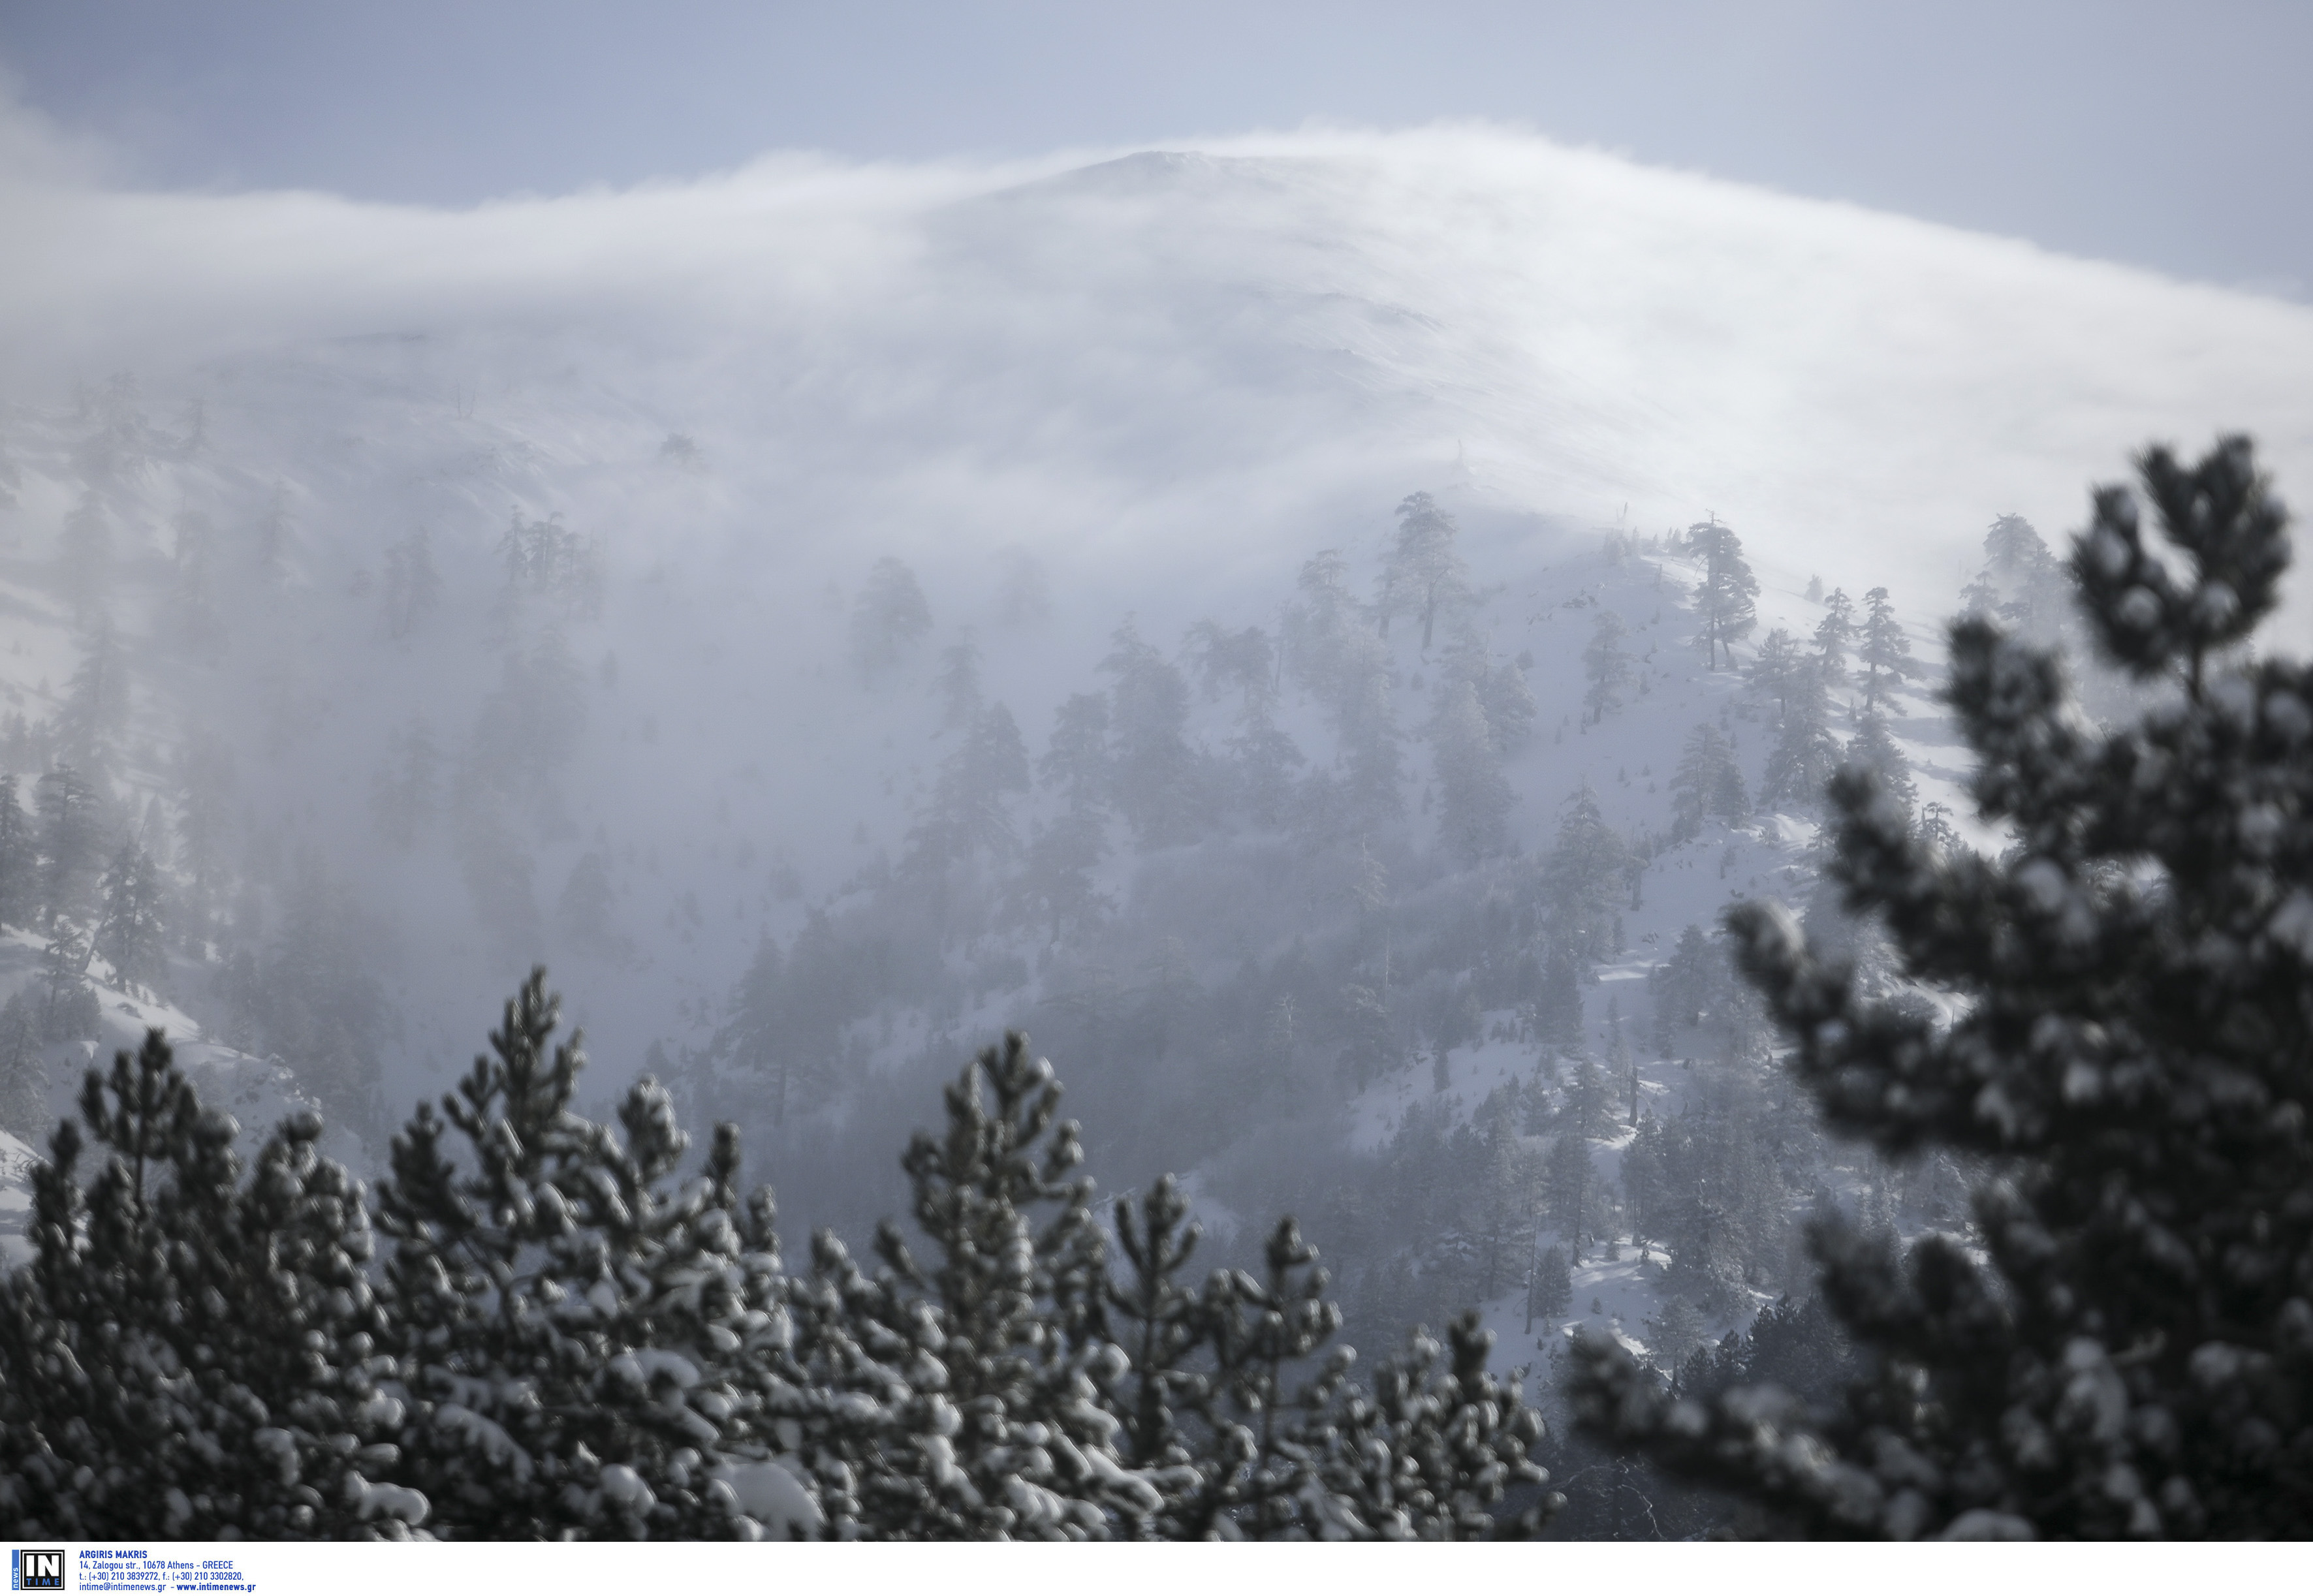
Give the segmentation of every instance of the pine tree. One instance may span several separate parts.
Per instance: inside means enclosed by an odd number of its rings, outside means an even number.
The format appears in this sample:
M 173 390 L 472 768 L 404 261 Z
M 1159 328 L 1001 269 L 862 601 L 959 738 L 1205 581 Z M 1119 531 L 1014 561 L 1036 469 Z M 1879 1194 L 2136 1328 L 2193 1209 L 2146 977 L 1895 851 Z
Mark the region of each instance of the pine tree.
M 527 521 L 517 509 L 497 548 L 507 574 L 506 594 L 510 606 L 541 601 L 566 616 L 592 618 L 601 610 L 602 578 L 601 552 L 592 539 L 563 524 L 558 512 L 541 521 Z M 260 557 L 268 566 L 278 563 L 287 525 L 278 495 L 267 540 L 272 547 Z
M 966 737 L 943 762 L 928 810 L 910 835 L 903 871 L 939 877 L 953 865 L 982 855 L 1002 860 L 1018 850 L 1006 799 L 1030 790 L 1030 770 L 1025 747 L 1009 709 L 999 702 L 977 710 L 968 724 Z
M 1580 984 L 1586 967 L 1575 943 L 1563 936 L 1552 938 L 1539 966 L 1540 985 L 1534 1000 L 1533 1025 L 1536 1039 L 1550 1047 L 1570 1051 L 1582 1045 L 1583 1016 Z
M 2071 645 L 2074 631 L 2062 566 L 2027 520 L 2010 513 L 1994 519 L 1984 538 L 1985 564 L 1962 594 L 1970 612 L 1992 616 L 2022 639 L 2047 646 Z
M 1594 618 L 1591 636 L 1583 652 L 1587 688 L 1583 702 L 1594 724 L 1603 721 L 1607 711 L 1623 706 L 1622 692 L 1632 675 L 1631 660 L 1621 643 L 1629 629 L 1620 615 L 1611 609 L 1601 608 Z
M 1640 1115 L 1640 1081 L 1636 1063 L 1623 1032 L 1618 1000 L 1609 999 L 1609 1039 L 1606 1065 L 1608 1083 L 1616 1088 L 1627 1084 L 1630 1109 L 1629 1122 L 1635 1129 Z
M 387 1390 L 409 1413 L 392 1478 L 424 1494 L 435 1533 L 456 1539 L 758 1538 L 765 1529 L 717 1471 L 747 1456 L 749 1382 L 735 1355 L 763 1337 L 779 1292 L 777 1260 L 737 1209 L 738 1142 L 733 1127 L 719 1129 L 702 1179 L 673 1184 L 688 1147 L 664 1088 L 645 1078 L 619 1106 L 620 1134 L 570 1109 L 584 1057 L 578 1035 L 556 1044 L 559 1009 L 539 970 L 506 1005 L 503 1023 L 455 1092 L 420 1108 L 392 1141 L 391 1174 L 377 1189 L 377 1225 L 393 1243 L 381 1291 L 388 1311 L 379 1339 L 396 1372 Z
M 1790 684 L 1784 715 L 1774 748 L 1769 753 L 1761 781 L 1760 802 L 1763 808 L 1802 813 L 1813 812 L 1821 802 L 1824 785 L 1839 763 L 1840 748 L 1831 731 L 1825 678 L 1819 669 L 1798 671 Z
M 1116 1522 L 1147 1521 L 1161 1505 L 1157 1488 L 1121 1464 L 1114 1446 L 1121 1422 L 1097 1403 L 1099 1388 L 1121 1377 L 1127 1359 L 1094 1334 L 1103 1250 L 1087 1181 L 1072 1174 L 1083 1158 L 1077 1127 L 1058 1118 L 1060 1091 L 1050 1066 L 1015 1032 L 1001 1049 L 986 1049 L 947 1090 L 945 1135 L 917 1134 L 902 1161 L 912 1188 L 912 1219 L 932 1250 L 921 1265 L 898 1227 L 886 1222 L 876 1238 L 883 1270 L 870 1278 L 830 1233 L 814 1238 L 813 1276 L 792 1295 L 799 1360 L 811 1383 L 774 1404 L 775 1415 L 796 1427 L 839 1536 L 910 1539 L 1106 1538 Z
M 406 1410 L 374 1384 L 370 1354 L 385 1320 L 365 1273 L 372 1245 L 361 1194 L 347 1171 L 315 1153 L 321 1125 L 311 1113 L 292 1117 L 268 1141 L 244 1184 L 231 1118 L 203 1107 L 156 1030 L 136 1058 L 120 1052 L 110 1072 L 88 1071 L 76 1123 L 60 1125 L 35 1181 L 34 1261 L 0 1285 L 0 1498 L 17 1533 L 86 1539 L 408 1538 L 430 1510 L 422 1495 L 365 1479 L 396 1462 Z M 106 1158 L 85 1190 L 78 1171 L 83 1127 Z
M 1466 867 L 1508 849 L 1508 813 L 1516 797 L 1492 746 L 1475 688 L 1466 680 L 1443 682 L 1429 731 L 1440 799 L 1439 841 L 1451 858 Z
M 1816 658 L 1825 692 L 1844 684 L 1847 679 L 1847 659 L 1858 636 L 1852 603 L 1842 590 L 1835 589 L 1825 601 L 1825 612 L 1814 635 Z
M 912 570 L 897 557 L 884 557 L 875 562 L 854 604 L 850 622 L 851 658 L 863 680 L 872 685 L 884 678 L 910 653 L 933 626 L 929 606 Z
M 1332 705 L 1339 697 L 1336 684 L 1342 672 L 1341 647 L 1349 634 L 1364 629 L 1357 624 L 1361 607 L 1349 588 L 1349 564 L 1337 549 L 1322 550 L 1305 562 L 1297 578 L 1297 597 L 1286 612 L 1281 636 L 1286 666 L 1297 685 Z
M 20 802 L 16 777 L 0 774 L 0 926 L 31 927 L 35 919 L 39 889 L 39 848 L 31 820 Z
M 617 904 L 617 892 L 611 880 L 610 864 L 602 852 L 591 849 L 578 858 L 556 901 L 555 916 L 562 934 L 576 950 L 599 957 L 618 956 L 628 945 L 615 929 L 613 917 Z
M 398 642 L 408 638 L 417 632 L 442 600 L 444 584 L 432 559 L 429 532 L 422 526 L 386 548 L 382 598 L 387 636 Z
M 803 1048 L 788 1016 L 790 991 L 787 968 L 777 942 L 766 933 L 759 938 L 756 952 L 730 995 L 728 1019 L 714 1039 L 714 1052 L 727 1057 L 767 1102 L 774 1127 L 784 1127 L 790 1113 L 807 1107 L 824 1080 L 824 1060 Z
M 1699 834 L 1705 818 L 1714 815 L 1734 825 L 1746 819 L 1750 806 L 1739 764 L 1730 744 L 1713 724 L 1702 722 L 1690 732 L 1670 784 L 1673 804 L 1673 839 L 1684 841 Z
M 1455 1319 L 1442 1344 L 1417 1327 L 1405 1349 L 1377 1367 L 1370 1397 L 1352 1386 L 1329 1451 L 1332 1490 L 1356 1512 L 1355 1523 L 1381 1539 L 1414 1540 L 1523 1539 L 1537 1536 L 1563 1504 L 1563 1496 L 1547 1490 L 1550 1476 L 1529 1454 L 1546 1434 L 1541 1416 L 1522 1401 L 1523 1368 L 1504 1381 L 1489 1372 L 1494 1337 L 1473 1310 Z M 1531 1505 L 1513 1515 L 1499 1510 L 1509 1489 L 1522 1485 L 1537 1493 Z
M 28 989 L 19 989 L 0 1006 L 0 1128 L 36 1145 L 48 1117 L 48 1080 L 44 1057 L 45 1039 L 38 1001 Z
M 1199 818 L 1199 760 L 1186 740 L 1190 690 L 1180 671 L 1140 637 L 1130 618 L 1113 636 L 1113 649 L 1099 668 L 1113 678 L 1109 720 L 1113 780 L 1109 797 L 1143 849 L 1169 846 L 1195 839 Z
M 1910 659 L 1910 644 L 1895 615 L 1886 588 L 1876 586 L 1866 594 L 1867 614 L 1862 628 L 1860 655 L 1866 668 L 1864 706 L 1867 712 L 1876 708 L 1889 691 L 1919 669 Z
M 1729 913 L 1746 965 L 1797 1044 L 1791 1065 L 1835 1125 L 1892 1154 L 1945 1147 L 1995 1157 L 2007 1173 L 1975 1192 L 1982 1253 L 1930 1235 L 1900 1256 L 1834 1223 L 1816 1234 L 1827 1302 L 1872 1370 L 1822 1416 L 1768 1390 L 1733 1390 L 1711 1406 L 1675 1407 L 1604 1343 L 1585 1343 L 1577 1396 L 1588 1423 L 1646 1443 L 1659 1459 L 1738 1488 L 1812 1533 L 1889 1536 L 2256 1536 L 2296 1533 L 2313 1511 L 2313 1244 L 2305 972 L 2313 948 L 2313 840 L 2306 830 L 2313 669 L 2234 652 L 2274 605 L 2287 554 L 2283 518 L 2244 440 L 2233 437 L 2189 467 L 2158 447 L 2139 460 L 2163 537 L 2191 561 L 2181 577 L 2146 546 L 2133 495 L 2105 487 L 2070 564 L 2086 618 L 2106 656 L 2167 696 L 2134 723 L 2102 731 L 2077 714 L 2058 661 L 1973 616 L 1952 626 L 1949 702 L 1980 761 L 1973 789 L 1984 817 L 2017 838 L 2001 861 L 1929 848 L 1866 771 L 1839 776 L 1836 873 L 1855 907 L 1884 915 L 1909 976 L 1963 999 L 1948 1027 L 1913 1006 L 1865 999 L 1847 969 L 1820 961 L 1780 907 L 1746 903 Z
M 1443 679 L 1467 680 L 1473 688 L 1485 717 L 1489 738 L 1495 752 L 1506 757 L 1517 751 L 1530 737 L 1538 709 L 1523 669 L 1517 662 L 1495 658 L 1485 636 L 1473 626 L 1460 628 L 1442 663 Z
M 1784 629 L 1777 627 L 1762 642 L 1746 675 L 1753 690 L 1762 697 L 1774 699 L 1778 720 L 1787 714 L 1791 685 L 1814 664 L 1800 650 L 1797 641 Z
M 1202 1302 L 1214 1357 L 1216 1400 L 1207 1414 L 1218 1443 L 1200 1475 L 1198 1495 L 1183 1504 L 1180 1517 L 1192 1533 L 1271 1539 L 1350 1539 L 1366 1529 L 1318 1478 L 1334 1407 L 1342 1393 L 1355 1352 L 1331 1344 L 1342 1321 L 1341 1308 L 1327 1294 L 1330 1276 L 1289 1215 L 1274 1226 L 1263 1249 L 1264 1274 L 1258 1279 L 1244 1270 L 1215 1272 Z M 1296 1381 L 1291 1372 L 1326 1351 L 1314 1375 Z
M 1047 751 L 1038 761 L 1037 774 L 1046 787 L 1059 791 L 1072 814 L 1104 815 L 1113 777 L 1108 740 L 1109 716 L 1106 697 L 1094 693 L 1069 696 L 1057 709 Z
M 1701 629 L 1695 642 L 1706 649 L 1710 669 L 1717 671 L 1719 653 L 1724 649 L 1731 666 L 1733 645 L 1754 630 L 1756 623 L 1755 600 L 1760 586 L 1742 554 L 1741 543 L 1733 531 L 1711 519 L 1689 528 L 1689 540 L 1702 561 L 1703 575 L 1696 594 L 1696 612 Z
M 1629 856 L 1628 845 L 1605 821 L 1597 796 L 1585 780 L 1566 802 L 1552 850 L 1542 864 L 1541 884 L 1545 908 L 1557 937 L 1587 966 L 1605 960 L 1618 951 L 1623 877 Z
M 36 805 L 40 822 L 41 892 L 47 924 L 52 927 L 60 916 L 77 917 L 85 912 L 87 888 L 101 868 L 101 801 L 97 789 L 75 767 L 61 763 L 41 776 L 36 785 Z
M 1236 692 L 1246 713 L 1274 701 L 1278 655 L 1267 634 L 1256 626 L 1232 632 L 1208 618 L 1189 629 L 1186 639 L 1187 658 L 1208 703 L 1218 702 L 1225 693 Z
M 1894 740 L 1885 717 L 1874 709 L 1865 709 L 1858 718 L 1857 732 L 1847 746 L 1845 763 L 1871 769 L 1878 777 L 1882 789 L 1901 806 L 1908 817 L 1917 809 L 1917 791 L 1910 775 L 1909 760 Z
M 1166 1469 L 1165 1483 L 1186 1483 L 1180 1472 L 1192 1462 L 1183 1419 L 1206 1412 L 1212 1399 L 1210 1373 L 1193 1365 L 1206 1339 L 1208 1325 L 1202 1298 L 1181 1279 L 1202 1236 L 1202 1228 L 1190 1218 L 1190 1207 L 1174 1176 L 1162 1176 L 1138 1206 L 1129 1194 L 1115 1202 L 1116 1237 L 1133 1274 L 1128 1282 L 1105 1270 L 1095 1310 L 1102 1334 L 1127 1353 L 1130 1373 L 1113 1389 L 1123 1457 L 1131 1468 Z
M 1104 817 L 1099 812 L 1071 808 L 1038 827 L 1029 840 L 1021 869 L 1010 884 L 1016 920 L 1042 926 L 1052 944 L 1059 944 L 1069 929 L 1094 926 L 1114 905 L 1097 887 L 1093 873 L 1107 854 Z
M 389 734 L 387 762 L 374 774 L 372 794 L 373 816 L 380 835 L 397 848 L 411 847 L 435 813 L 442 759 L 425 721 L 421 717 Z
M 1276 725 L 1269 702 L 1251 699 L 1228 745 L 1238 799 L 1247 818 L 1256 826 L 1266 829 L 1283 826 L 1293 811 L 1296 794 L 1294 772 L 1308 762 L 1292 737 Z
M 301 1083 L 335 1118 L 372 1132 L 383 1128 L 377 1083 L 384 1045 L 391 1039 L 391 1010 L 371 962 L 372 940 L 349 892 L 309 865 L 301 869 L 287 892 L 280 930 L 260 956 L 252 958 L 236 1003 L 254 1033 L 251 1044 L 295 1065 Z
M 110 592 L 113 563 L 112 530 L 97 489 L 91 486 L 67 518 L 58 540 L 58 572 L 60 584 L 78 619 L 86 622 L 99 616 Z
M 1593 1203 L 1595 1175 L 1587 1139 L 1579 1129 L 1570 1129 L 1557 1138 L 1551 1152 L 1544 1179 L 1548 1206 L 1554 1227 L 1564 1241 L 1570 1260 L 1580 1264 L 1594 1214 Z
M 1361 1091 L 1401 1064 L 1404 1055 L 1382 996 L 1368 987 L 1352 983 L 1341 990 L 1340 1030 L 1343 1038 L 1338 1065 L 1354 1091 Z
M 1674 1051 L 1678 1032 L 1702 1025 L 1717 984 L 1716 950 L 1700 925 L 1690 925 L 1681 933 L 1669 959 L 1655 968 L 1649 975 L 1649 987 L 1655 1016 L 1655 1051 L 1665 1056 Z
M 110 964 L 119 981 L 148 987 L 161 978 L 165 965 L 165 895 L 161 874 L 149 855 L 133 841 L 123 841 L 100 884 L 101 909 L 94 938 L 95 951 Z
M 1388 645 L 1362 627 L 1348 636 L 1343 644 L 1334 715 L 1346 806 L 1347 829 L 1362 837 L 1401 820 L 1404 811 L 1403 750 L 1393 703 Z
M 52 932 L 43 951 L 40 993 L 42 1039 L 48 1043 L 94 1038 L 101 1024 L 97 999 L 85 977 L 92 951 L 85 937 L 66 925 Z
M 934 688 L 941 706 L 940 721 L 943 731 L 969 730 L 980 717 L 983 702 L 981 669 L 981 653 L 969 627 L 958 640 L 941 652 L 941 671 Z
M 1526 1329 L 1531 1332 L 1535 1320 L 1555 1321 L 1566 1313 L 1571 1306 L 1570 1266 L 1566 1248 L 1555 1244 L 1541 1252 L 1533 1267 L 1529 1286 Z
M 1398 505 L 1399 531 L 1385 564 L 1377 610 L 1383 636 L 1394 614 L 1419 616 L 1422 625 L 1421 649 L 1425 656 L 1432 645 L 1436 620 L 1441 608 L 1456 605 L 1467 597 L 1466 568 L 1453 545 L 1457 530 L 1452 517 L 1440 510 L 1428 492 L 1415 492 Z
M 1707 1330 L 1706 1321 L 1695 1305 L 1684 1297 L 1674 1294 L 1664 1302 L 1657 1316 L 1646 1323 L 1651 1355 L 1658 1368 L 1674 1372 L 1703 1344 Z
M 783 1095 L 780 1119 L 816 1109 L 842 1078 L 847 1026 L 862 1012 L 857 953 L 848 947 L 826 910 L 814 905 L 806 909 L 805 923 L 788 947 L 776 988 L 756 984 L 743 976 L 736 1002 L 745 1006 L 734 1014 L 734 1058 L 752 1057 L 770 1072 L 770 1086 Z M 772 1004 L 767 1014 L 754 1005 Z M 752 965 L 749 977 L 761 973 Z
M 69 684 L 57 718 L 57 741 L 64 754 L 84 769 L 101 771 L 109 767 L 114 741 L 128 726 L 132 705 L 128 662 L 110 622 L 100 625 L 90 637 L 86 653 Z

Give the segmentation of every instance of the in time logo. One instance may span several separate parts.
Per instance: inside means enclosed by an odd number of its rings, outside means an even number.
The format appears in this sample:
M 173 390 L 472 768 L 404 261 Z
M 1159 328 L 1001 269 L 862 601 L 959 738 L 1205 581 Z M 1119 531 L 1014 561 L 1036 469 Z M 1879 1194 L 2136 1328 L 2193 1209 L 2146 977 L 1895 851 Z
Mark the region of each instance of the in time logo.
M 19 1549 L 12 1550 L 12 1591 L 62 1590 L 66 1589 L 65 1570 L 65 1552 L 61 1549 Z

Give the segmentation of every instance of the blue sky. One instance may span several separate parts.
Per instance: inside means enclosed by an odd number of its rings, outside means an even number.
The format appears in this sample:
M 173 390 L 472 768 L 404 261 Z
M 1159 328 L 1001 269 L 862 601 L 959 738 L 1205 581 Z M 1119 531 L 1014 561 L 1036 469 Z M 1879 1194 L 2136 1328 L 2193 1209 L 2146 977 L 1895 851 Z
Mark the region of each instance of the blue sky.
M 104 153 L 115 179 L 170 188 L 315 188 L 356 197 L 459 206 L 497 196 L 695 177 L 778 148 L 892 159 L 1029 155 L 1072 146 L 1168 145 L 1317 120 L 1383 128 L 1479 117 L 1801 195 L 1845 200 L 2203 279 L 2305 296 L 2313 279 L 2313 101 L 2300 86 L 2313 48 L 2313 6 L 2097 3 L 1886 4 L 1226 4 L 1192 0 L 1137 5 L 954 0 L 943 4 L 617 4 L 588 0 L 319 4 L 268 0 L 12 0 L 0 10 L 0 57 L 20 101 Z

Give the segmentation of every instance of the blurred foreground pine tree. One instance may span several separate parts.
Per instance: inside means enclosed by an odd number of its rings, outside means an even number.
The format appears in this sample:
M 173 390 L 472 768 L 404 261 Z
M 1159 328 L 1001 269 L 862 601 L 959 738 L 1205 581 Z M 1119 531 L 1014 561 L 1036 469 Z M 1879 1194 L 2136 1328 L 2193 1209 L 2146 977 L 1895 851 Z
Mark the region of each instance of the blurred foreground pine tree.
M 1851 912 L 1882 917 L 1907 980 L 1952 999 L 1942 1006 L 1867 1001 L 1850 967 L 1820 953 L 1779 905 L 1741 903 L 1727 916 L 1746 969 L 1794 1045 L 1790 1064 L 1834 1126 L 1896 1155 L 1948 1147 L 1991 1156 L 2001 1174 L 1975 1193 L 1975 1235 L 1925 1238 L 1903 1253 L 1834 1223 L 1816 1233 L 1826 1297 L 1869 1371 L 1831 1406 L 1812 1407 L 1773 1385 L 1737 1386 L 1702 1401 L 1666 1389 L 1603 1337 L 1579 1341 L 1573 1392 L 1584 1426 L 1750 1498 L 1807 1535 L 1911 1537 L 2296 1536 L 2313 1519 L 2313 668 L 2248 650 L 2289 557 L 2283 517 L 2242 438 L 2187 466 L 2157 447 L 2140 460 L 2143 493 L 2182 572 L 2148 547 L 2133 493 L 2102 488 L 2069 566 L 2091 635 L 2152 701 L 2133 723 L 2100 729 L 2075 707 L 2059 660 L 1976 616 L 1953 625 L 1948 701 L 1980 761 L 1973 788 L 1983 819 L 2014 839 L 1998 861 L 1926 837 L 1876 774 L 1852 766 L 1833 780 L 1837 878 Z

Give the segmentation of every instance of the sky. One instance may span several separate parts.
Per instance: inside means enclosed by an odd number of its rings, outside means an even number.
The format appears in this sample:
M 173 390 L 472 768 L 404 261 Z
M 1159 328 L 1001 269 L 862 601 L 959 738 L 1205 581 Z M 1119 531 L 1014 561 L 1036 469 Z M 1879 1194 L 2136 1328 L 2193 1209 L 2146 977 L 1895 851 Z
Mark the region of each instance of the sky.
M 1594 4 L 1174 0 L 1161 6 L 957 0 L 931 4 L 612 4 L 598 0 L 404 0 L 391 6 L 317 5 L 274 0 L 12 0 L 0 9 L 0 64 L 16 95 L 123 184 L 213 189 L 309 188 L 362 199 L 461 207 L 497 197 L 693 179 L 783 149 L 875 160 L 1023 158 L 1069 148 L 1166 147 L 1316 123 L 1382 130 L 1475 118 L 1805 197 L 1842 200 L 2183 276 L 2303 299 L 2313 290 L 2313 102 L 2299 82 L 2313 49 L 2313 7 L 2284 4 L 1951 0 L 1930 7 L 1814 3 Z

